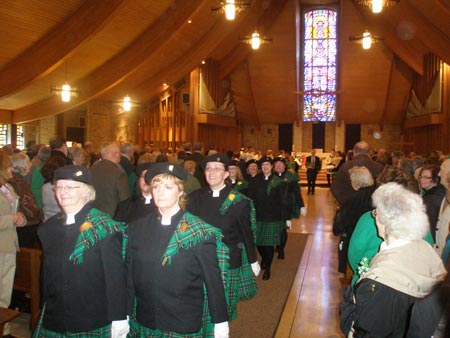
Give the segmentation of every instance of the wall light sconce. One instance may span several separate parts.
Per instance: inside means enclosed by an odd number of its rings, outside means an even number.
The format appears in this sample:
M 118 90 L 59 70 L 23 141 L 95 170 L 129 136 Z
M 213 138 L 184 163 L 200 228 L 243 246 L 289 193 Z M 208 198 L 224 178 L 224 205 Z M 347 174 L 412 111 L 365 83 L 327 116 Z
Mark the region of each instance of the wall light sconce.
M 124 97 L 123 102 L 123 110 L 127 112 L 129 112 L 131 109 L 131 99 L 128 95 Z

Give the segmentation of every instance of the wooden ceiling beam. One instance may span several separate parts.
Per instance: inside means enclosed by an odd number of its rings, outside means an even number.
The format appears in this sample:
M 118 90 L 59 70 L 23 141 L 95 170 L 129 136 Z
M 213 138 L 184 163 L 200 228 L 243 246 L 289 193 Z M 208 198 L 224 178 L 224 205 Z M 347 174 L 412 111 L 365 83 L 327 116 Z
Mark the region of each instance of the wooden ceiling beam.
M 54 97 L 52 97 L 32 105 L 19 109 L 14 112 L 13 120 L 17 123 L 38 119 L 73 109 L 97 97 L 124 80 L 128 76 L 135 72 L 150 56 L 157 53 L 183 25 L 192 14 L 197 11 L 204 0 L 191 0 L 177 3 L 177 7 L 175 11 L 171 7 L 164 13 L 143 33 L 121 52 L 105 63 L 83 79 L 74 84 L 76 87 L 81 88 L 81 93 L 77 100 L 69 103 L 63 104 Z
M 372 30 L 376 27 L 378 28 L 377 34 L 383 36 L 384 40 L 384 44 L 406 64 L 418 74 L 423 75 L 423 54 L 416 52 L 413 48 L 409 48 L 407 43 L 398 37 L 395 29 L 391 25 L 386 18 L 388 16 L 379 17 L 374 15 L 367 9 L 355 5 L 357 9 Z
M 123 0 L 111 0 L 106 2 L 86 1 L 66 20 L 57 25 L 29 48 L 7 64 L 0 71 L 0 99 L 6 97 L 15 93 L 29 85 L 34 81 L 43 77 L 51 72 L 66 60 L 68 56 L 74 53 L 80 46 L 91 38 L 112 19 L 114 15 L 125 1 Z

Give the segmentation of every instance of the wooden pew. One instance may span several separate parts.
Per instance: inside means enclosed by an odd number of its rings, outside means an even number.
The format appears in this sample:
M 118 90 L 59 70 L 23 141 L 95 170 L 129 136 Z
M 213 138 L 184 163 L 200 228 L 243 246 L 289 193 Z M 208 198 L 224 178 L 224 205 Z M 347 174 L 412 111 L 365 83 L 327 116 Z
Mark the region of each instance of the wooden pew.
M 24 292 L 30 292 L 30 329 L 32 332 L 34 328 L 40 313 L 39 305 L 40 299 L 40 277 L 41 255 L 41 250 L 28 248 L 20 248 L 20 250 L 17 254 L 16 263 L 16 269 L 13 289 Z
M 18 316 L 19 316 L 20 312 L 6 308 L 0 307 L 0 338 L 3 337 L 3 333 L 5 324 L 11 321 Z

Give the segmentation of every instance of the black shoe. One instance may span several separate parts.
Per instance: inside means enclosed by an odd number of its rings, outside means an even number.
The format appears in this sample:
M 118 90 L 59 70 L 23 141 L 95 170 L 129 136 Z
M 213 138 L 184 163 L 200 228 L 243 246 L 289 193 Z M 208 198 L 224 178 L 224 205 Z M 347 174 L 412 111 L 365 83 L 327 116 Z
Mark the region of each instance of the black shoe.
M 285 255 L 284 251 L 280 251 L 282 252 L 279 252 L 278 257 L 279 260 L 281 260 L 285 259 Z
M 263 275 L 263 280 L 269 280 L 270 278 L 270 270 L 266 270 Z

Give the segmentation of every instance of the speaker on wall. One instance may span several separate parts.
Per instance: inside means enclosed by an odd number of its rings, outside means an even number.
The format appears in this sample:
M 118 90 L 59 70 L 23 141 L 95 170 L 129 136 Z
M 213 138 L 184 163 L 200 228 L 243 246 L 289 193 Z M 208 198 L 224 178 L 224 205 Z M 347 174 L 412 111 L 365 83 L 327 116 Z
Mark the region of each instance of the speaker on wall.
M 182 100 L 183 104 L 187 104 L 188 106 L 189 102 L 189 93 L 186 93 L 182 94 Z

